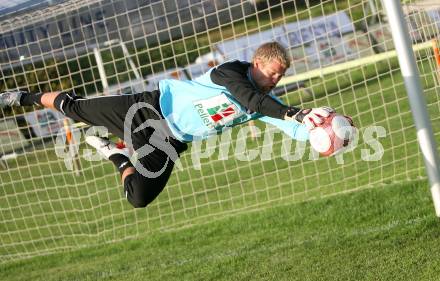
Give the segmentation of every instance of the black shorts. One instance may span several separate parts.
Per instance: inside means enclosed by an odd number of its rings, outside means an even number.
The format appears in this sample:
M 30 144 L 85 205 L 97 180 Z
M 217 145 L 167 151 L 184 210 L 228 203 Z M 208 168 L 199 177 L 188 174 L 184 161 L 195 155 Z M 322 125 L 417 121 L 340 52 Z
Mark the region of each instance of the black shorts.
M 149 203 L 163 190 L 170 176 L 175 161 L 180 154 L 187 149 L 187 145 L 174 138 L 169 129 L 159 107 L 160 91 L 154 91 L 128 95 L 105 96 L 87 99 L 67 93 L 62 93 L 54 100 L 55 107 L 66 116 L 93 126 L 104 126 L 113 134 L 127 142 L 140 153 L 138 161 L 134 165 L 136 169 L 135 174 L 127 176 L 124 182 L 125 195 L 131 204 L 136 207 L 144 207 Z M 129 127 L 124 134 L 124 122 L 128 114 L 130 121 L 125 123 Z M 174 148 L 170 153 L 169 148 Z

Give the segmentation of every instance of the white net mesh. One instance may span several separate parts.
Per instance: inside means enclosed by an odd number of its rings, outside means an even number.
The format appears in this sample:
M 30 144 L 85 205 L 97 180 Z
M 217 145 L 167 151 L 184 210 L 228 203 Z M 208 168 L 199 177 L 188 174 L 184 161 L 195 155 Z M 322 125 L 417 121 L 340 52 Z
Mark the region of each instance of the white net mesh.
M 330 105 L 338 111 L 351 116 L 359 130 L 359 140 L 355 148 L 337 157 L 319 158 L 311 152 L 307 144 L 293 141 L 273 127 L 255 121 L 255 127 L 240 126 L 216 138 L 192 144 L 177 166 L 166 188 L 156 200 L 145 209 L 134 210 L 126 201 L 118 173 L 108 161 L 87 161 L 85 156 L 84 133 L 88 128 L 70 125 L 74 142 L 60 149 L 54 146 L 55 135 L 65 136 L 66 121 L 54 111 L 37 108 L 6 108 L 0 112 L 0 181 L 0 262 L 138 237 L 155 230 L 175 228 L 219 218 L 236 213 L 285 203 L 298 202 L 345 192 L 425 178 L 423 160 L 419 152 L 413 122 L 390 34 L 387 18 L 379 1 L 180 1 L 19 1 L 18 6 L 0 7 L 0 90 L 22 88 L 32 92 L 73 91 L 84 96 L 106 93 L 121 94 L 154 89 L 162 78 L 189 79 L 199 75 L 214 65 L 229 59 L 249 60 L 256 47 L 263 42 L 276 40 L 287 47 L 292 57 L 292 66 L 276 91 L 286 103 L 306 107 Z M 404 7 L 433 126 L 438 139 L 440 64 L 437 41 L 440 27 L 440 6 L 424 2 L 407 2 Z

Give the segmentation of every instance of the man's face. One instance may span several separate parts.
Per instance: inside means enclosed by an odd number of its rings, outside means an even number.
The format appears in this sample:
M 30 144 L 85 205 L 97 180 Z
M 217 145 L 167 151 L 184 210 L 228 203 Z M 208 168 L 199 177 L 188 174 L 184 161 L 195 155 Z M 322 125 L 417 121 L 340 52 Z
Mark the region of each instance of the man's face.
M 284 76 L 286 69 L 279 61 L 275 60 L 265 63 L 258 58 L 254 60 L 252 69 L 251 70 L 252 79 L 263 93 L 267 93 L 272 90 L 283 76 Z

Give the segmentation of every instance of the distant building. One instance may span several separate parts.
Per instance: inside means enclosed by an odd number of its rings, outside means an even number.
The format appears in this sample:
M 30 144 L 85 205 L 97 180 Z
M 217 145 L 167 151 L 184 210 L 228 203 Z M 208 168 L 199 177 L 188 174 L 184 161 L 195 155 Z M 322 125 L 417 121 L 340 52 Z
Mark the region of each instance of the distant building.
M 97 44 L 116 39 L 126 42 L 132 42 L 137 46 L 143 46 L 161 41 L 167 41 L 185 36 L 227 23 L 255 12 L 254 7 L 248 2 L 244 3 L 240 0 L 218 1 L 185 0 L 181 1 L 169 0 L 142 0 L 137 1 L 117 0 L 106 0 L 102 1 L 90 0 L 13 0 L 0 4 L 0 64 L 9 64 L 19 62 L 20 58 L 45 59 L 38 56 L 46 54 L 57 56 L 69 57 L 84 53 Z

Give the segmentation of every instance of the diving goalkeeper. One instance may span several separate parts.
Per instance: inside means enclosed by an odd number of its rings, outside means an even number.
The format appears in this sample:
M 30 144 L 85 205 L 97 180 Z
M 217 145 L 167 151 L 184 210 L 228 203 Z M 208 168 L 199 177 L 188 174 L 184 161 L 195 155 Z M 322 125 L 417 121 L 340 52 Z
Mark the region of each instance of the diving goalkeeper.
M 138 153 L 138 160 L 132 164 L 126 149 L 119 148 L 107 139 L 95 136 L 86 137 L 86 142 L 98 150 L 104 157 L 112 162 L 120 172 L 126 198 L 136 208 L 145 207 L 157 197 L 164 188 L 170 176 L 175 162 L 181 153 L 187 149 L 187 143 L 196 140 L 200 140 L 221 132 L 228 128 L 256 119 L 273 124 L 296 140 L 307 140 L 309 130 L 321 123 L 333 110 L 327 107 L 304 109 L 285 105 L 270 93 L 283 76 L 290 63 L 286 50 L 278 42 L 270 42 L 262 45 L 257 49 L 251 63 L 236 60 L 223 63 L 211 69 L 206 73 L 193 81 L 160 80 L 158 90 L 127 95 L 106 96 L 86 99 L 67 92 L 33 93 L 18 91 L 8 91 L 0 94 L 0 108 L 7 106 L 23 106 L 40 105 L 58 110 L 66 116 L 93 126 L 104 126 L 112 133 L 122 139 Z

